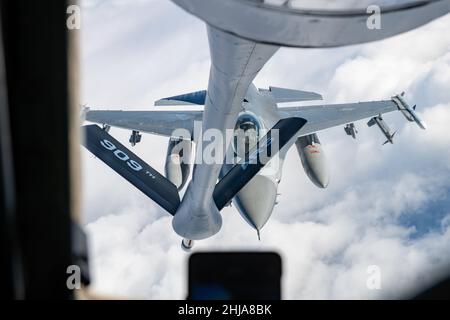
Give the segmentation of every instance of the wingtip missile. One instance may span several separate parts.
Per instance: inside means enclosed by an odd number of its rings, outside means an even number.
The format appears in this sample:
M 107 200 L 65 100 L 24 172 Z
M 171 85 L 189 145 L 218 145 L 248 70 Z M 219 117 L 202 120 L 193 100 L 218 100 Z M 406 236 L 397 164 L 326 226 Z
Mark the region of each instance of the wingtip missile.
M 427 126 L 425 122 L 419 117 L 415 111 L 416 109 L 416 105 L 415 105 L 411 108 L 404 99 L 403 97 L 404 95 L 404 91 L 402 94 L 392 97 L 392 101 L 396 104 L 398 108 L 409 122 L 415 122 L 421 129 L 426 130 Z
M 427 129 L 427 125 L 426 124 L 423 120 L 419 119 L 417 123 L 418 125 L 421 129 L 425 130 Z

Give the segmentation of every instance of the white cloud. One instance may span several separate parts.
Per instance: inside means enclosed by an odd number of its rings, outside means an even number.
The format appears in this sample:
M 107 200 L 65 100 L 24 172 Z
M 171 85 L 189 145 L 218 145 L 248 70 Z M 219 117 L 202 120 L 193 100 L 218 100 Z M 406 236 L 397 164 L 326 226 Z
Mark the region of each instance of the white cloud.
M 274 250 L 282 254 L 284 266 L 283 293 L 284 298 L 352 298 L 399 298 L 437 279 L 450 264 L 450 196 L 450 93 L 448 86 L 450 79 L 450 17 L 445 17 L 420 29 L 382 42 L 330 50 L 281 49 L 262 71 L 255 83 L 261 87 L 271 85 L 322 92 L 328 102 L 365 100 L 387 98 L 404 90 L 409 101 L 418 103 L 418 110 L 430 128 L 424 132 L 398 114 L 386 115 L 387 122 L 398 130 L 395 145 L 380 146 L 384 139 L 377 129 L 367 127 L 363 121 L 356 123 L 360 132 L 356 141 L 346 136 L 342 128 L 330 129 L 319 134 L 328 156 L 332 180 L 328 190 L 319 190 L 308 181 L 295 150 L 289 151 L 280 188 L 281 200 L 262 234 L 262 242 L 258 242 L 255 232 L 243 221 L 234 208 L 223 210 L 224 226 L 219 234 L 197 244 L 198 250 Z M 153 101 L 162 97 L 205 88 L 208 80 L 209 56 L 204 25 L 167 1 L 111 2 L 90 0 L 83 7 L 83 100 L 93 108 L 152 109 Z M 186 295 L 186 276 L 187 256 L 180 248 L 180 240 L 172 230 L 170 218 L 160 208 L 86 151 L 83 151 L 83 170 L 85 220 L 90 237 L 94 287 L 103 292 L 131 297 L 184 299 Z M 134 151 L 162 173 L 167 139 L 146 134 Z M 367 290 L 367 268 L 370 264 L 381 267 L 382 290 Z M 121 141 L 126 141 L 130 133 L 114 128 L 111 133 Z

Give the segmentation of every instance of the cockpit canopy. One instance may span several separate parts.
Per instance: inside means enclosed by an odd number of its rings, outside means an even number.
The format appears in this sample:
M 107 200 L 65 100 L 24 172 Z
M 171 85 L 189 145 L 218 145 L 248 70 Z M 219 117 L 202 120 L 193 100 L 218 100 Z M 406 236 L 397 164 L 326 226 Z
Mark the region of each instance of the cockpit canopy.
M 255 147 L 260 139 L 260 134 L 262 127 L 260 121 L 253 115 L 249 113 L 244 113 L 239 116 L 236 122 L 235 128 L 234 130 L 233 147 L 235 154 L 240 157 L 243 158 L 245 154 Z

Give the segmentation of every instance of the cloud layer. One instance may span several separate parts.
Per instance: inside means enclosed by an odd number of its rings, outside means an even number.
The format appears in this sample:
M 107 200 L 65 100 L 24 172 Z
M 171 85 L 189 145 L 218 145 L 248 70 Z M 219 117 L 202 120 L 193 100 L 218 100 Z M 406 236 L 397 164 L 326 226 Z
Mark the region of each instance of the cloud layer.
M 315 188 L 304 173 L 294 147 L 288 154 L 280 189 L 281 199 L 271 219 L 262 232 L 262 241 L 258 242 L 255 232 L 244 222 L 233 207 L 223 210 L 224 226 L 219 234 L 197 244 L 197 250 L 275 250 L 283 256 L 283 297 L 287 299 L 399 298 L 409 295 L 442 276 L 450 266 L 450 92 L 450 17 L 446 16 L 418 30 L 377 43 L 328 50 L 281 49 L 266 66 L 255 81 L 258 87 L 277 86 L 322 92 L 327 102 L 349 102 L 380 99 L 405 91 L 407 100 L 418 105 L 417 109 L 429 126 L 426 132 L 407 122 L 400 113 L 386 114 L 385 119 L 397 132 L 395 144 L 382 146 L 383 138 L 378 130 L 366 126 L 364 120 L 356 123 L 360 133 L 356 141 L 346 136 L 341 127 L 318 133 L 327 154 L 332 178 L 329 188 L 325 190 Z M 209 59 L 205 25 L 167 1 L 98 1 L 84 1 L 82 26 L 83 72 L 83 101 L 94 109 L 124 109 L 153 110 L 153 101 L 162 97 L 206 88 L 208 79 Z M 90 236 L 94 287 L 101 292 L 131 297 L 181 299 L 186 297 L 187 256 L 180 248 L 180 241 L 171 228 L 171 218 L 152 202 L 88 152 L 83 150 L 83 180 L 85 223 Z M 134 151 L 162 173 L 167 139 L 146 134 Z M 369 290 L 365 284 L 368 278 L 367 267 L 378 265 L 381 272 L 381 290 Z M 129 132 L 113 128 L 111 133 L 121 141 L 127 141 Z

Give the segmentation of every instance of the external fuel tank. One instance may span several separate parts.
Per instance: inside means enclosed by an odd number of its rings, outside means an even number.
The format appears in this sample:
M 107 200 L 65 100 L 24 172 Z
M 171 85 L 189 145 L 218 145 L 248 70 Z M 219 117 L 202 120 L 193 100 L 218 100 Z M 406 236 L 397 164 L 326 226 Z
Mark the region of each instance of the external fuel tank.
M 324 153 L 319 139 L 316 133 L 311 135 L 300 137 L 297 140 L 295 144 L 300 157 L 302 162 L 303 167 L 305 172 L 309 178 L 317 187 L 322 188 L 326 188 L 329 183 L 329 177 L 325 154 Z

